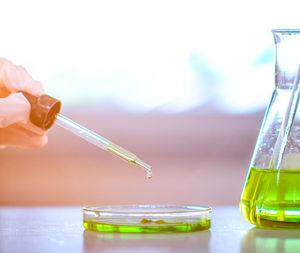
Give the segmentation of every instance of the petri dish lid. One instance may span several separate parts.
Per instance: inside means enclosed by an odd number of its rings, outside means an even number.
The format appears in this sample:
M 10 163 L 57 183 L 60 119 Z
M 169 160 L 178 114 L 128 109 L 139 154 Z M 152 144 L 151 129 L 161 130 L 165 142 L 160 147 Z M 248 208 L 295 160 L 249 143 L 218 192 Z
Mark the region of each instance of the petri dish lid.
M 209 206 L 186 205 L 146 205 L 119 205 L 83 207 L 83 221 L 84 227 L 88 230 L 92 230 L 104 232 L 125 232 L 148 233 L 162 233 L 191 232 L 209 229 L 211 224 L 211 214 L 212 210 Z

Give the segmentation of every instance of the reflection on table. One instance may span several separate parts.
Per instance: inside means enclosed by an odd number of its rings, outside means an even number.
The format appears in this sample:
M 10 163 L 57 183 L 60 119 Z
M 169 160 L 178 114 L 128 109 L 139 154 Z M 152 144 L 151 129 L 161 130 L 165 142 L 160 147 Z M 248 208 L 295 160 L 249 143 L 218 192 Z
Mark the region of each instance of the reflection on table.
M 208 252 L 211 234 L 210 230 L 191 233 L 167 234 L 154 234 L 118 233 L 105 233 L 85 230 L 83 235 L 84 237 L 84 250 L 87 252 L 95 252 L 101 250 L 108 250 L 111 252 L 120 252 L 126 248 L 126 252 L 165 252 L 166 250 L 169 252 L 184 252 L 188 250 L 190 252 Z
M 265 229 L 253 228 L 247 232 L 247 233 L 244 237 L 242 244 L 242 253 L 282 253 L 280 252 L 287 253 L 293 253 L 300 252 L 300 230 L 273 230 Z

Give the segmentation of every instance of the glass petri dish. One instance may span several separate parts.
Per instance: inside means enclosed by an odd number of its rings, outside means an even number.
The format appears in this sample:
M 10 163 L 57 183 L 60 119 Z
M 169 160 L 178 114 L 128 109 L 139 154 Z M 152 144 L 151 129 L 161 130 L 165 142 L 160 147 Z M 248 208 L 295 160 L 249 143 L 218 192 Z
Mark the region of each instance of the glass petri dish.
M 110 206 L 99 206 L 83 207 L 83 225 L 87 230 L 91 230 L 104 232 L 129 233 L 165 233 L 190 232 L 210 229 L 211 223 L 211 215 L 212 209 L 206 206 L 184 205 L 114 205 Z

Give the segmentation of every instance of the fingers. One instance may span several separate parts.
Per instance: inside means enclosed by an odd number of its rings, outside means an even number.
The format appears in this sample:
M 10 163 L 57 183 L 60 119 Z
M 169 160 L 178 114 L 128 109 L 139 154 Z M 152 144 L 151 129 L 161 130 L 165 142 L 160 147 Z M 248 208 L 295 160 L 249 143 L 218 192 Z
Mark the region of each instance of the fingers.
M 44 146 L 47 142 L 46 132 L 33 125 L 29 120 L 29 117 L 31 108 L 30 104 L 27 100 L 19 91 L 25 91 L 35 96 L 39 96 L 45 93 L 41 83 L 33 79 L 23 67 L 13 65 L 10 61 L 0 58 L 0 148 L 6 145 L 11 146 L 30 148 L 38 148 Z
M 19 124 L 13 124 L 6 128 L 0 128 L 0 146 L 4 145 L 17 147 L 28 148 L 40 148 L 47 144 L 48 139 L 46 135 L 40 135 L 32 132 L 26 129 Z
M 0 99 L 0 128 L 4 128 L 8 126 L 17 122 L 23 122 L 24 124 L 28 122 L 31 108 L 30 104 L 24 96 L 20 93 L 13 93 L 8 96 L 9 97 L 1 98 Z
M 28 121 L 26 124 L 22 124 L 22 127 L 26 129 L 27 130 L 39 135 L 43 135 L 47 134 L 48 131 L 44 130 L 43 130 L 32 123 L 30 122 L 32 121 Z
M 0 59 L 0 82 L 2 81 L 7 88 L 12 92 L 25 91 L 35 96 L 39 96 L 45 93 L 42 84 L 39 82 L 33 79 L 25 69 L 21 66 L 17 66 L 13 65 L 10 61 L 4 59 Z

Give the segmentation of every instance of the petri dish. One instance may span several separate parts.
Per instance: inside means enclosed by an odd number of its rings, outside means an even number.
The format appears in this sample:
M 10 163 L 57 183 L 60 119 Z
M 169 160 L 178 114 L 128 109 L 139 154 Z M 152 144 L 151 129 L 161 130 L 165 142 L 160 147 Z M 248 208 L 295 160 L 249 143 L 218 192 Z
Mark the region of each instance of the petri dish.
M 190 232 L 205 230 L 209 229 L 211 225 L 211 215 L 212 209 L 206 206 L 186 205 L 112 205 L 108 206 L 99 206 L 83 207 L 83 224 L 86 229 L 91 230 L 104 232 L 129 233 L 167 233 Z

